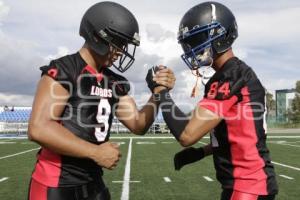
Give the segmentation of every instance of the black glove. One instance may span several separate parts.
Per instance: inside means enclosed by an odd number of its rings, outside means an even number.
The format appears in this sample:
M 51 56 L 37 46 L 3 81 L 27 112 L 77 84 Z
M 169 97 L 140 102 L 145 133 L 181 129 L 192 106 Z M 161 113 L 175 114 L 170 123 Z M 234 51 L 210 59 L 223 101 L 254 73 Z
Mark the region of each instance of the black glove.
M 159 71 L 159 67 L 157 66 L 153 66 L 153 67 L 149 69 L 145 80 L 146 80 L 148 87 L 151 91 L 153 93 L 154 88 L 158 86 L 161 86 L 158 84 L 154 81 L 153 82 L 153 77 L 154 77 L 156 72 Z
M 183 166 L 188 164 L 193 163 L 202 159 L 205 157 L 204 150 L 201 146 L 200 148 L 189 147 L 175 154 L 174 159 L 174 164 L 175 170 L 180 170 Z

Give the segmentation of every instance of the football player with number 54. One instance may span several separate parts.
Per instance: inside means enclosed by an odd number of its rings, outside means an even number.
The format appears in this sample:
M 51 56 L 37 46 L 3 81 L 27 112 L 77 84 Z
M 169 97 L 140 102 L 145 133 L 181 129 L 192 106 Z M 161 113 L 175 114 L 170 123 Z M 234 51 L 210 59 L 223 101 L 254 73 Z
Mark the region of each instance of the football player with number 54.
M 199 103 L 190 119 L 177 107 L 166 88 L 159 86 L 160 103 L 164 119 L 172 133 L 182 146 L 188 147 L 175 155 L 174 159 L 175 169 L 179 170 L 183 166 L 201 159 L 212 154 L 216 171 L 216 175 L 223 188 L 221 200 L 273 200 L 278 191 L 273 164 L 271 162 L 269 151 L 266 145 L 266 137 L 264 124 L 265 100 L 265 90 L 252 69 L 239 59 L 235 57 L 231 46 L 238 36 L 238 30 L 235 18 L 231 11 L 225 6 L 216 2 L 207 2 L 196 5 L 185 13 L 180 23 L 178 41 L 182 46 L 184 53 L 182 57 L 184 61 L 191 70 L 197 70 L 204 66 L 210 66 L 216 71 L 206 84 L 204 97 Z M 211 141 L 209 145 L 199 148 L 189 147 L 197 142 L 210 131 Z
M 41 67 L 42 77 L 38 85 L 32 109 L 28 134 L 29 138 L 42 146 L 37 156 L 38 160 L 32 175 L 28 200 L 110 200 L 110 194 L 102 179 L 102 168 L 112 169 L 116 167 L 121 155 L 117 144 L 109 142 L 110 130 L 114 114 L 132 132 L 136 134 L 144 134 L 153 122 L 157 113 L 158 105 L 152 94 L 147 104 L 139 111 L 134 101 L 128 94 L 130 86 L 126 78 L 111 71 L 108 67 L 113 66 L 120 72 L 126 71 L 132 64 L 134 60 L 135 49 L 140 43 L 138 23 L 134 16 L 128 9 L 114 2 L 100 2 L 89 8 L 83 16 L 80 27 L 80 34 L 85 40 L 85 44 L 77 53 L 54 60 L 47 66 Z M 173 73 L 170 69 L 162 69 L 158 78 L 163 86 L 172 89 L 175 81 Z

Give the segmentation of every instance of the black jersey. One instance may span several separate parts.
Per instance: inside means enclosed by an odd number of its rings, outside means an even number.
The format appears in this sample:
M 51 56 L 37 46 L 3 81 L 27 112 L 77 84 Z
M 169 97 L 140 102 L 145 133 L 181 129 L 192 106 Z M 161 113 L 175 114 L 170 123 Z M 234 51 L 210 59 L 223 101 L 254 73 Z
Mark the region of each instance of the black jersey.
M 209 81 L 205 87 L 204 99 L 200 101 L 200 106 L 210 110 L 224 119 L 211 133 L 211 141 L 213 148 L 213 155 L 217 178 L 225 189 L 231 189 L 243 192 L 261 195 L 276 194 L 278 189 L 275 177 L 274 167 L 271 161 L 268 149 L 266 145 L 266 137 L 264 125 L 265 103 L 265 90 L 257 77 L 251 68 L 235 57 L 228 60 L 225 64 Z
M 77 136 L 85 140 L 95 144 L 99 144 L 109 139 L 109 134 L 115 109 L 120 96 L 128 95 L 130 87 L 128 81 L 123 77 L 113 72 L 104 66 L 99 74 L 94 68 L 85 63 L 78 52 L 77 54 L 70 55 L 51 61 L 48 66 L 41 67 L 42 75 L 48 75 L 61 84 L 65 89 L 69 91 L 70 96 L 61 117 L 58 122 Z M 68 156 L 59 155 L 43 147 L 38 154 L 38 160 L 32 177 L 37 181 L 47 186 L 56 187 L 72 186 L 86 183 L 99 178 L 102 174 L 102 169 L 93 160 L 76 158 Z

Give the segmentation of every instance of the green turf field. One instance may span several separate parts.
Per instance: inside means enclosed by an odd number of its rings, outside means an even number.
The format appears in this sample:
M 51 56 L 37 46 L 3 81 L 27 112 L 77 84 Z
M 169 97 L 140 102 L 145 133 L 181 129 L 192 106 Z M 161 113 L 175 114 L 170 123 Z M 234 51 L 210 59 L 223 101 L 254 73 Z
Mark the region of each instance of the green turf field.
M 150 135 L 142 138 L 136 137 L 128 138 L 133 135 L 127 135 L 123 138 L 114 138 L 114 134 L 112 141 L 119 142 L 123 157 L 119 164 L 118 168 L 113 171 L 105 171 L 104 178 L 111 192 L 113 200 L 124 200 L 128 199 L 133 200 L 197 200 L 201 199 L 206 200 L 218 200 L 221 191 L 219 183 L 216 181 L 214 169 L 210 156 L 204 160 L 184 168 L 179 172 L 174 171 L 172 161 L 174 153 L 182 148 L 170 137 L 165 138 L 153 137 Z M 0 139 L 0 200 L 26 200 L 27 196 L 28 183 L 35 161 L 35 156 L 37 151 L 38 145 L 23 139 Z M 277 200 L 300 200 L 300 134 L 293 134 L 286 138 L 286 133 L 282 139 L 278 133 L 274 139 L 271 134 L 268 140 L 268 146 L 271 151 L 272 158 L 275 164 L 280 190 Z M 197 146 L 203 145 L 209 139 L 203 139 Z

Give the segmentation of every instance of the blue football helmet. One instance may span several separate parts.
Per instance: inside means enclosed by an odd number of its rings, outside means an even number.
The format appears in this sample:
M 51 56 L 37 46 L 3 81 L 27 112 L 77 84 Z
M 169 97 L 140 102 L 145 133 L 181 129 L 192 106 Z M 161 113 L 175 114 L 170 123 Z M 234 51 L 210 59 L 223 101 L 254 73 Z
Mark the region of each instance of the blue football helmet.
M 181 45 L 184 52 L 185 53 L 181 56 L 183 60 L 191 70 L 197 70 L 203 66 L 210 66 L 213 64 L 213 60 L 217 55 L 225 52 L 230 49 L 234 41 L 238 36 L 237 24 L 234 16 L 230 10 L 222 4 L 215 2 L 206 2 L 197 5 L 190 9 L 183 17 L 180 23 L 178 35 L 178 41 Z

